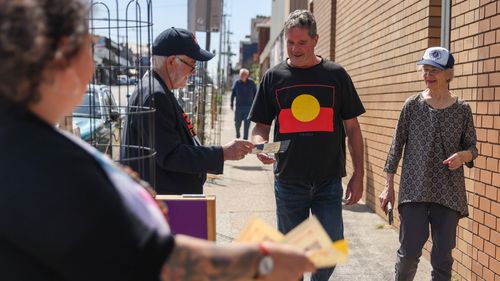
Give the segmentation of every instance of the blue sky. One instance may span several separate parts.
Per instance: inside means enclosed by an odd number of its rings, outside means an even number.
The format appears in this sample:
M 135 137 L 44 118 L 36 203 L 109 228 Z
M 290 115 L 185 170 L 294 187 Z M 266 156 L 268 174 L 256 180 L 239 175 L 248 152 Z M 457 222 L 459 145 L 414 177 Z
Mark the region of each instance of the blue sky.
M 231 48 L 233 53 L 239 53 L 239 42 L 245 39 L 245 36 L 250 34 L 250 20 L 258 15 L 271 16 L 271 10 L 272 0 L 224 0 L 224 13 L 229 15 L 230 29 L 233 33 L 231 36 Z M 187 28 L 187 9 L 188 7 L 187 0 L 153 0 L 153 18 L 154 22 L 153 31 L 154 37 L 165 29 L 173 26 L 178 27 Z M 212 33 L 211 38 L 211 50 L 216 49 L 218 52 L 219 42 L 219 33 Z M 206 33 L 201 32 L 197 32 L 196 37 L 201 47 L 205 48 Z M 216 72 L 218 58 L 217 56 L 209 62 L 209 69 L 212 73 Z M 237 55 L 232 58 L 233 65 L 239 59 Z
M 147 27 L 131 28 L 130 25 L 125 33 L 125 23 L 124 18 L 131 19 L 140 19 L 146 22 L 147 16 L 147 0 L 99 0 L 92 0 L 94 6 L 92 18 L 100 20 L 93 20 L 94 24 L 95 32 L 106 37 L 111 37 L 114 41 L 118 41 L 122 42 L 126 41 L 125 35 L 127 31 L 129 43 L 141 42 L 141 44 L 147 43 Z M 271 10 L 272 0 L 224 0 L 224 13 L 227 14 L 230 22 L 231 39 L 231 49 L 233 53 L 239 54 L 239 41 L 245 40 L 245 36 L 250 34 L 250 20 L 258 15 L 270 16 Z M 151 0 L 153 11 L 153 38 L 164 30 L 173 26 L 183 28 L 187 28 L 188 0 Z M 218 55 L 219 40 L 219 33 L 211 33 L 211 43 L 210 50 L 215 50 Z M 201 47 L 205 48 L 206 33 L 202 32 L 197 32 L 196 37 Z M 218 56 L 209 61 L 209 70 L 212 74 L 216 73 Z M 116 26 L 116 17 L 123 21 L 118 22 L 119 29 L 113 28 L 109 31 L 109 25 Z M 233 64 L 239 60 L 238 55 L 232 57 Z M 139 3 L 140 9 L 135 9 L 136 2 Z M 117 15 L 117 6 L 119 7 L 118 16 Z M 142 11 L 139 13 L 135 12 L 138 10 Z M 129 21 L 128 24 L 134 24 Z

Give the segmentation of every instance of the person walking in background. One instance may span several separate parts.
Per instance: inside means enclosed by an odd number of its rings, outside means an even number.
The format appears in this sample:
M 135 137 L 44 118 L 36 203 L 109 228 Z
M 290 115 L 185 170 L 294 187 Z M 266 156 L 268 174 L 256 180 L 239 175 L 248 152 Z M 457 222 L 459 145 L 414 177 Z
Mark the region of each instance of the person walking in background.
M 189 76 L 196 71 L 196 61 L 207 61 L 213 58 L 213 54 L 200 48 L 192 33 L 184 29 L 172 27 L 160 33 L 153 43 L 152 48 L 152 55 L 153 71 L 146 73 L 140 86 L 133 93 L 129 102 L 131 112 L 153 104 L 156 110 L 154 117 L 154 128 L 149 128 L 151 123 L 150 115 L 128 114 L 123 132 L 123 141 L 128 149 L 122 149 L 121 154 L 122 159 L 138 157 L 138 149 L 133 149 L 142 142 L 147 146 L 151 143 L 149 130 L 154 129 L 156 155 L 155 160 L 156 167 L 149 167 L 148 163 L 144 163 L 144 167 L 139 167 L 139 161 L 124 162 L 140 173 L 146 181 L 150 181 L 150 169 L 156 168 L 155 175 L 155 186 L 158 194 L 198 194 L 203 193 L 203 185 L 206 180 L 207 172 L 222 174 L 225 160 L 241 160 L 252 150 L 253 146 L 252 142 L 241 140 L 234 140 L 222 146 L 203 146 L 198 138 L 194 129 L 187 115 L 177 101 L 172 90 L 185 87 Z
M 232 110 L 235 108 L 235 119 L 234 117 L 236 133 L 236 138 L 240 138 L 240 130 L 242 121 L 244 123 L 243 136 L 244 139 L 248 139 L 248 136 L 250 124 L 250 120 L 248 120 L 248 115 L 250 111 L 251 106 L 257 90 L 256 86 L 253 80 L 249 78 L 249 72 L 246 68 L 242 68 L 239 73 L 240 79 L 235 81 L 232 88 L 231 101 L 230 105 Z M 234 104 L 234 99 L 236 101 Z
M 432 281 L 450 281 L 453 261 L 452 250 L 455 246 L 456 230 L 459 219 L 468 216 L 468 207 L 465 187 L 463 163 L 471 168 L 478 153 L 476 146 L 476 135 L 470 106 L 449 91 L 449 84 L 453 77 L 454 56 L 446 49 L 441 47 L 432 47 L 425 50 L 424 57 L 416 64 L 421 65 L 420 71 L 427 88 L 422 92 L 408 98 L 404 104 L 395 131 L 384 169 L 387 175 L 384 191 L 379 196 L 381 207 L 386 213 L 388 201 L 393 205 L 395 199 L 394 178 L 401 157 L 404 152 L 398 204 L 400 223 L 400 247 L 397 252 L 395 271 L 395 281 L 410 281 L 414 278 L 423 247 L 429 236 L 429 224 L 431 229 L 433 246 L 431 251 Z
M 314 17 L 309 10 L 297 10 L 290 14 L 285 23 L 286 44 L 289 58 L 266 72 L 260 85 L 250 113 L 250 120 L 256 123 L 252 133 L 252 139 L 255 144 L 269 141 L 271 123 L 275 120 L 274 141 L 291 140 L 287 151 L 276 155 L 275 159 L 263 153 L 256 155 L 263 164 L 275 163 L 275 190 L 278 228 L 282 232 L 287 233 L 300 223 L 309 217 L 310 210 L 317 217 L 333 241 L 343 239 L 342 202 L 343 190 L 341 180 L 346 174 L 345 165 L 346 159 L 345 136 L 347 134 L 349 149 L 353 163 L 354 172 L 348 184 L 346 192 L 347 205 L 354 204 L 360 200 L 363 192 L 363 144 L 361 132 L 357 117 L 365 111 L 350 77 L 340 65 L 315 55 L 315 47 L 319 38 Z M 312 275 L 312 281 L 328 281 L 334 268 L 323 269 Z
M 56 123 L 72 113 L 81 102 L 93 73 L 92 38 L 87 29 L 88 11 L 81 0 L 0 0 L 0 56 L 2 60 L 0 67 L 0 280 L 67 281 L 71 280 L 176 281 L 200 280 L 245 281 L 254 278 L 283 281 L 296 280 L 306 271 L 313 271 L 314 267 L 304 254 L 288 246 L 270 243 L 257 244 L 253 243 L 218 246 L 210 242 L 171 233 L 165 218 L 153 199 L 143 187 L 114 164 L 110 159 L 82 140 L 56 128 Z

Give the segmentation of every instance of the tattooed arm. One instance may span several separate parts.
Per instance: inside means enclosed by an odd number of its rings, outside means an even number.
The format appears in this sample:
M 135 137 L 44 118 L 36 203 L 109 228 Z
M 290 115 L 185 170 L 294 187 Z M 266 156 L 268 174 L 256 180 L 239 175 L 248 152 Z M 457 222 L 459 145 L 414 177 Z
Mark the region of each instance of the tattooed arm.
M 232 244 L 224 246 L 217 246 L 213 243 L 202 240 L 181 235 L 177 235 L 174 249 L 169 259 L 163 267 L 161 276 L 163 281 L 202 281 L 209 280 L 228 281 L 249 280 L 256 275 L 258 264 L 261 258 L 257 244 Z M 271 274 L 258 280 L 288 281 L 293 280 L 298 280 L 304 272 L 310 271 L 314 271 L 314 267 L 304 254 L 288 246 L 270 243 L 264 243 L 274 261 L 274 268 Z

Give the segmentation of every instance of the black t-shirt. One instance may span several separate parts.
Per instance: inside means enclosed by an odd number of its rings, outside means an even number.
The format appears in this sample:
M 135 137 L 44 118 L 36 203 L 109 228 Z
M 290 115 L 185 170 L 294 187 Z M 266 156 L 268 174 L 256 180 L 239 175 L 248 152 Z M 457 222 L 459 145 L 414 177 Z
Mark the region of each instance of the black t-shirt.
M 135 190 L 115 186 L 109 173 L 97 159 L 52 127 L 28 112 L 22 112 L 0 100 L 0 280 L 137 280 L 158 280 L 161 268 L 172 250 L 174 242 L 172 235 L 162 234 L 152 225 L 155 221 L 143 219 L 150 214 L 145 207 L 153 205 L 138 204 Z
M 345 70 L 338 64 L 322 59 L 319 64 L 305 69 L 291 67 L 285 61 L 266 72 L 260 85 L 249 116 L 250 121 L 270 125 L 275 119 L 274 141 L 291 140 L 288 150 L 284 153 L 276 155 L 277 161 L 275 168 L 276 177 L 281 180 L 298 181 L 317 183 L 338 177 L 345 176 L 345 135 L 342 121 L 356 117 L 365 112 L 351 79 Z

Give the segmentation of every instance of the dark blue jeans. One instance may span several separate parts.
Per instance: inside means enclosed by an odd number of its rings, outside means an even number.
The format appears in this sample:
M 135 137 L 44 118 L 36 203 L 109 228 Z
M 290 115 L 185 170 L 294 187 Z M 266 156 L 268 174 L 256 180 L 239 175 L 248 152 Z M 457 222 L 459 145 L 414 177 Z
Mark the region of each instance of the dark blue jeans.
M 316 216 L 329 235 L 332 241 L 343 239 L 342 200 L 343 190 L 340 178 L 320 183 L 316 183 L 294 182 L 275 180 L 275 193 L 277 209 L 277 216 L 278 228 L 282 233 L 287 233 L 310 216 L 310 212 Z M 334 268 L 327 268 L 319 270 L 311 276 L 311 281 L 327 281 L 333 272 Z
M 248 116 L 250 111 L 251 106 L 237 106 L 235 110 L 235 119 L 236 138 L 240 138 L 240 130 L 242 121 L 244 123 L 243 136 L 244 139 L 248 139 L 248 136 L 250 124 L 250 120 L 247 119 Z

